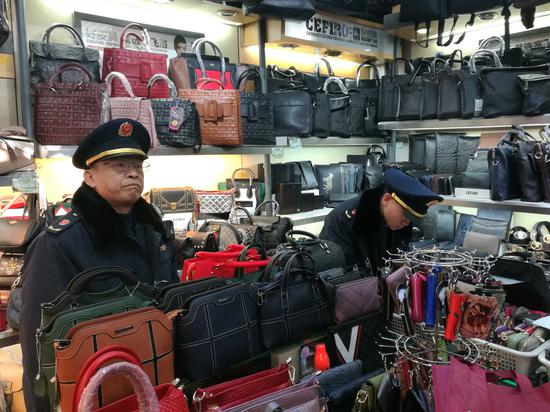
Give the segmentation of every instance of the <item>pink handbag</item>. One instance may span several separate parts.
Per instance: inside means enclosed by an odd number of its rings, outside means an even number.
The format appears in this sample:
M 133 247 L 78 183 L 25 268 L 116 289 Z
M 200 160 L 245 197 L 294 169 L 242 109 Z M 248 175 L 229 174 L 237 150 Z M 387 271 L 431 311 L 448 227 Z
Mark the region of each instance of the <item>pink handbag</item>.
M 110 114 L 110 119 L 129 118 L 142 123 L 149 133 L 151 140 L 151 146 L 155 152 L 159 144 L 156 131 L 154 116 L 150 100 L 140 97 L 135 97 L 130 84 L 124 74 L 117 72 L 111 72 L 105 79 L 107 87 L 107 95 L 109 96 Z M 115 78 L 119 79 L 123 85 L 129 97 L 111 97 L 112 86 L 112 82 Z

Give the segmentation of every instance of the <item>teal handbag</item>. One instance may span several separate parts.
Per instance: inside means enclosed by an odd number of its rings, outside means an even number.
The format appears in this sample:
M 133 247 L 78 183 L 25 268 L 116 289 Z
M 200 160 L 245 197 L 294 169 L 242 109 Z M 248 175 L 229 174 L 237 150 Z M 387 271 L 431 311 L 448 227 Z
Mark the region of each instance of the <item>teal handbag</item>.
M 42 305 L 41 326 L 37 332 L 37 346 L 39 366 L 38 372 L 34 385 L 34 391 L 37 396 L 49 396 L 52 406 L 57 403 L 56 384 L 51 382 L 55 375 L 55 358 L 54 343 L 63 339 L 72 327 L 83 322 L 101 317 L 145 307 L 151 305 L 157 292 L 157 287 L 142 283 L 136 280 L 131 272 L 121 267 L 103 266 L 84 271 L 73 278 L 64 292 L 51 302 Z M 119 278 L 122 283 L 113 289 L 101 292 L 91 292 L 85 289 L 90 282 L 107 276 Z

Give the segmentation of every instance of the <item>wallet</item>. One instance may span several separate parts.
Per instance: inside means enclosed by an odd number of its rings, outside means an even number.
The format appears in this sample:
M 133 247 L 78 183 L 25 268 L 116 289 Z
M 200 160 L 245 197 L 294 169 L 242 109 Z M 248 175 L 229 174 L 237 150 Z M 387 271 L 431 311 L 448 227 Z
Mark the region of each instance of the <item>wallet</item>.
M 397 286 L 401 284 L 406 283 L 407 275 L 410 274 L 410 269 L 406 266 L 402 266 L 389 275 L 386 279 L 386 283 L 391 297 L 394 303 L 394 312 L 399 314 L 400 304 L 397 295 Z

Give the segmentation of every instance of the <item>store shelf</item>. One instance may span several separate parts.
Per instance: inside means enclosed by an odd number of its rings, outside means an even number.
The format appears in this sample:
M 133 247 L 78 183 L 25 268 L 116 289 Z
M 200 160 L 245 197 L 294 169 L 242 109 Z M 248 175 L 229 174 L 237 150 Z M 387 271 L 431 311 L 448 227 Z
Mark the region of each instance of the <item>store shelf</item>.
M 353 137 L 349 138 L 333 137 L 321 138 L 313 136 L 305 138 L 301 138 L 301 143 L 303 147 L 310 147 L 345 146 L 363 146 L 373 144 L 389 143 L 387 139 L 383 137 Z
M 509 116 L 486 119 L 485 118 L 463 119 L 435 120 L 413 121 L 380 122 L 378 126 L 380 130 L 413 131 L 433 131 L 456 130 L 495 129 L 507 129 L 513 125 L 517 125 L 525 127 L 531 127 L 542 126 L 550 124 L 550 114 L 530 117 L 520 116 Z
M 13 345 L 19 343 L 19 339 L 18 332 L 8 327 L 5 331 L 1 332 L 0 333 L 0 348 Z
M 284 215 L 281 216 L 290 217 L 293 221 L 295 226 L 299 225 L 303 225 L 321 222 L 323 222 L 325 217 L 334 209 L 331 208 L 325 208 L 321 209 L 317 209 L 312 211 L 292 214 Z
M 17 177 L 20 177 L 26 173 L 30 173 L 30 174 L 34 175 L 35 171 L 34 166 L 30 166 L 29 169 L 22 169 L 3 175 L 0 176 L 0 187 L 11 186 L 12 186 L 13 179 Z
M 443 196 L 445 200 L 441 203 L 445 205 L 477 208 L 485 208 L 489 207 L 492 209 L 505 210 L 509 210 L 517 212 L 531 213 L 546 214 L 550 213 L 550 203 L 540 202 L 524 202 L 519 200 L 495 201 L 488 199 L 479 199 L 462 197 L 448 196 Z

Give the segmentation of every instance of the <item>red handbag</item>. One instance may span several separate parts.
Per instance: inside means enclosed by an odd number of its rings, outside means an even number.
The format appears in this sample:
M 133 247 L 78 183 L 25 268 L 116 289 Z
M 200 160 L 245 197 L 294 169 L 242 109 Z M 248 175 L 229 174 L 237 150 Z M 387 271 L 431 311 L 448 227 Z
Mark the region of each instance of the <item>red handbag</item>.
M 73 411 L 86 412 L 94 411 L 95 397 L 101 384 L 105 379 L 114 374 L 122 374 L 131 382 L 136 394 L 127 397 L 95 410 L 95 412 L 116 412 L 121 411 L 136 412 L 140 411 L 179 412 L 188 412 L 189 409 L 185 395 L 171 383 L 163 384 L 153 388 L 148 377 L 141 368 L 139 357 L 129 348 L 118 345 L 112 345 L 97 352 L 88 360 L 80 372 L 77 381 L 77 385 L 73 399 Z M 98 371 L 101 367 L 113 360 L 123 361 L 108 366 Z
M 193 396 L 193 404 L 195 411 L 200 412 L 224 410 L 233 407 L 286 388 L 293 384 L 293 369 L 287 364 L 281 364 L 280 366 L 264 371 L 241 378 L 216 385 L 203 389 L 197 388 Z
M 149 79 L 156 74 L 167 75 L 167 55 L 163 54 L 150 52 L 149 43 L 150 39 L 146 29 L 140 25 L 135 23 L 131 23 L 124 28 L 120 38 L 120 48 L 105 48 L 103 56 L 102 77 L 104 80 L 110 72 L 116 71 L 124 74 L 128 79 L 135 96 L 147 98 L 169 98 L 169 93 L 168 86 L 162 82 L 153 85 L 149 95 L 148 86 Z M 112 97 L 117 97 L 126 96 L 125 88 L 117 78 L 113 82 L 113 88 Z M 126 49 L 125 46 L 127 36 L 133 37 L 146 50 L 144 51 Z M 141 30 L 141 36 L 127 31 L 133 27 Z

